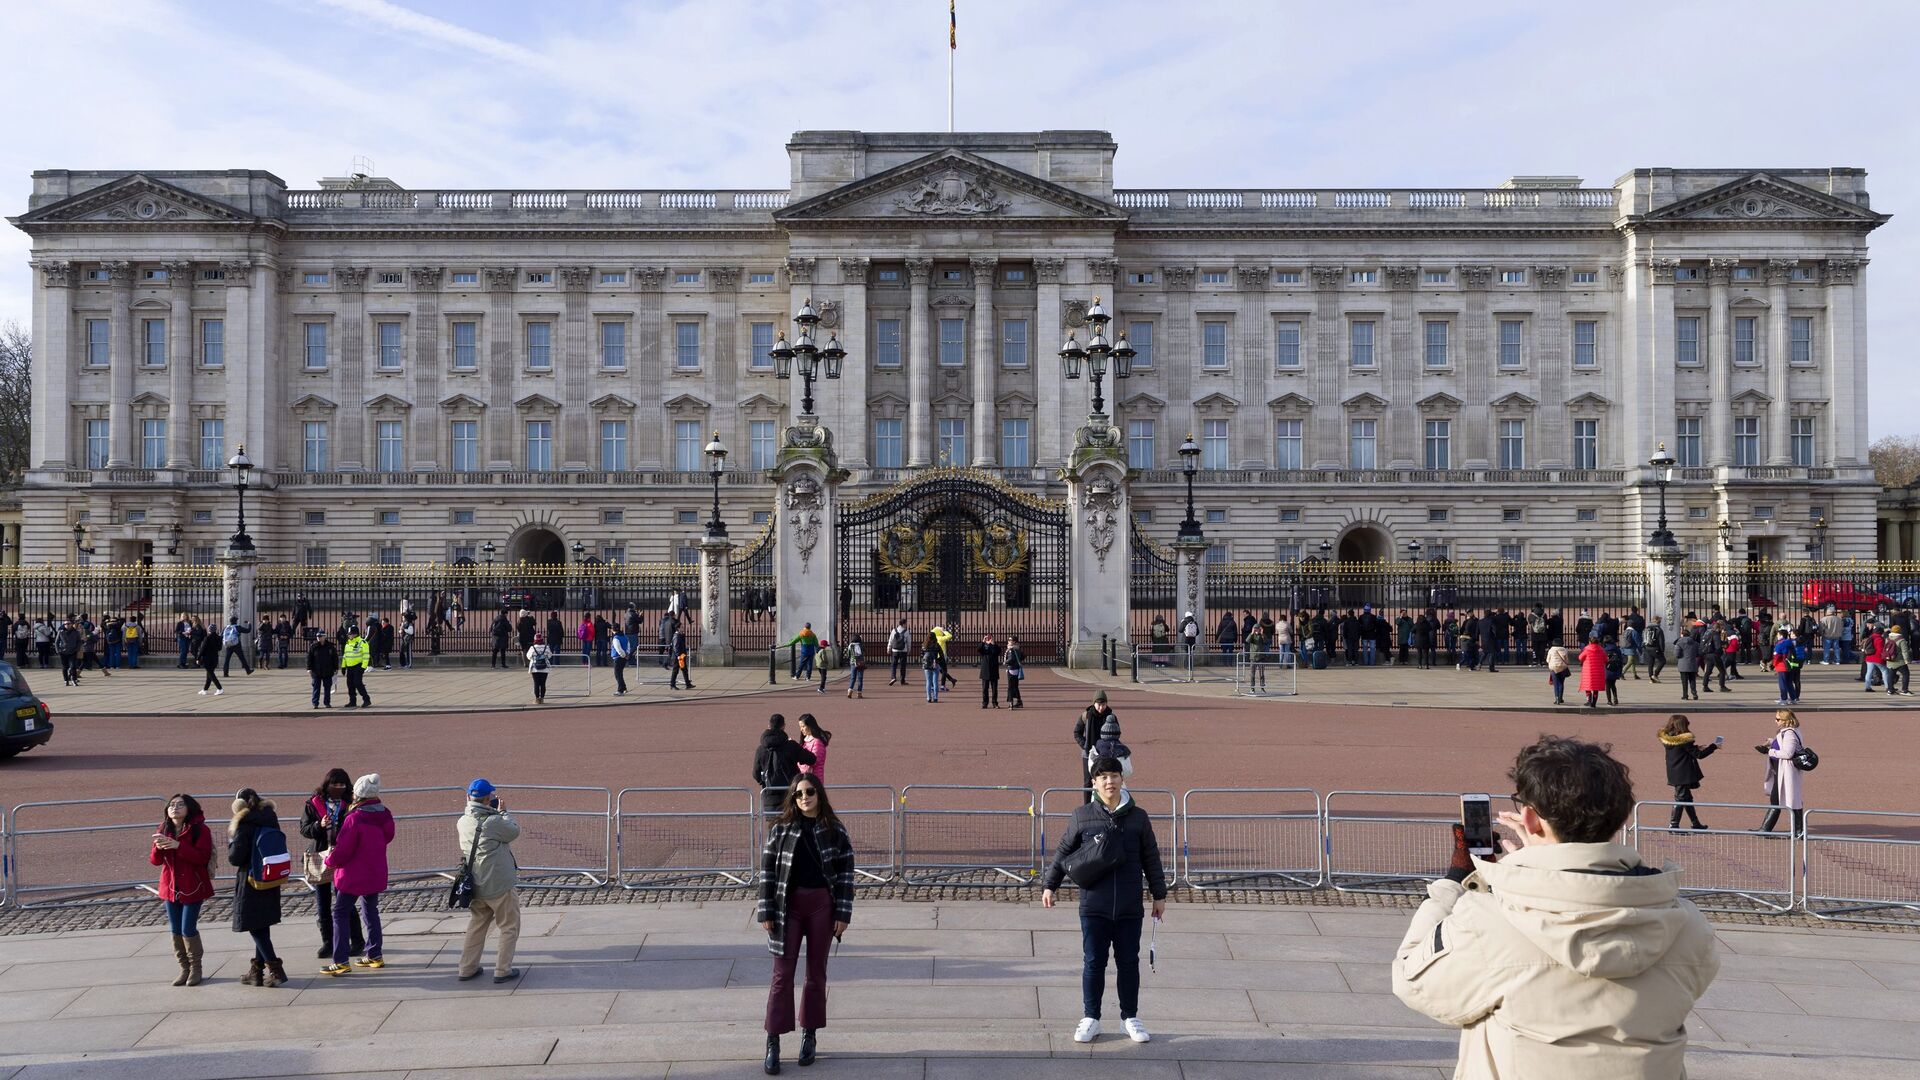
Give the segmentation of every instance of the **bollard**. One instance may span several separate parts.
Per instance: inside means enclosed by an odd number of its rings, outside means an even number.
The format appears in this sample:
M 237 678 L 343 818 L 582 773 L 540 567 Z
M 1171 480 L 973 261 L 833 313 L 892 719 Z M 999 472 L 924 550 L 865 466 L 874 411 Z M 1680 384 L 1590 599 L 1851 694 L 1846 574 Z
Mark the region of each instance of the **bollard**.
M 769 685 L 777 685 L 777 680 L 776 674 L 777 668 L 777 649 L 769 649 L 768 660 L 769 658 L 768 677 L 768 681 Z
M 1100 665 L 1103 670 L 1107 667 L 1110 648 L 1110 640 L 1108 634 L 1102 634 L 1101 639 Z
M 1134 648 L 1130 658 L 1130 675 L 1132 683 L 1139 683 L 1139 658 L 1138 649 Z

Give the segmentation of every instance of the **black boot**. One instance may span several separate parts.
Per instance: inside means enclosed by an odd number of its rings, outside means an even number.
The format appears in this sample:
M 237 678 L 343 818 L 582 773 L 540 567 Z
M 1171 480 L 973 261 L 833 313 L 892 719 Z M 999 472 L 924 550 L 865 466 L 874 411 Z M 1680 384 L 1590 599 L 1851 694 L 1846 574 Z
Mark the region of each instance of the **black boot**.
M 764 1072 L 769 1075 L 778 1075 L 781 1069 L 779 1058 L 779 1036 L 770 1034 L 767 1038 L 764 1065 Z
M 813 1064 L 816 1058 L 816 1029 L 803 1029 L 803 1038 L 795 1064 L 805 1067 Z

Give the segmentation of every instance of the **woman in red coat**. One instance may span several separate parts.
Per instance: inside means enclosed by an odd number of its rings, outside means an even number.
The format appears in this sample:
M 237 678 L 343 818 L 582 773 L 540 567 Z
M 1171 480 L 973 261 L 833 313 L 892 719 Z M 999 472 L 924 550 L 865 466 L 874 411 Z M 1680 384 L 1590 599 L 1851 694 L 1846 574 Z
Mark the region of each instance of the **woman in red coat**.
M 161 868 L 158 893 L 165 906 L 175 954 L 181 969 L 172 986 L 196 986 L 201 984 L 203 949 L 197 925 L 202 905 L 215 894 L 210 863 L 213 853 L 213 841 L 199 804 L 190 794 L 176 794 L 169 799 L 163 819 L 153 835 L 150 863 Z
M 1581 668 L 1580 688 L 1586 695 L 1586 706 L 1592 708 L 1597 706 L 1598 695 L 1606 689 L 1606 653 L 1600 642 L 1600 636 L 1597 632 L 1590 632 L 1588 642 L 1578 655 Z

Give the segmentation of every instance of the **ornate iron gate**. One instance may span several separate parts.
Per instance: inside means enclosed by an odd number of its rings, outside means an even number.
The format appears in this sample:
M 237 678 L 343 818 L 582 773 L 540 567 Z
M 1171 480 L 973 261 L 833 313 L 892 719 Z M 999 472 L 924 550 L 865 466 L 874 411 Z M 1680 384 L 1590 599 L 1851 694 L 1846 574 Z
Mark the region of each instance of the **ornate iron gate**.
M 733 647 L 739 655 L 763 654 L 774 645 L 774 619 L 769 610 L 777 604 L 773 562 L 774 532 L 771 520 L 758 536 L 732 553 L 729 563 L 730 604 L 732 612 L 731 637 Z
M 1172 551 L 1140 530 L 1135 521 L 1131 523 L 1129 593 L 1129 629 L 1131 640 L 1136 644 L 1150 642 L 1152 624 L 1157 617 L 1163 620 L 1171 633 L 1177 633 L 1179 622 L 1177 607 L 1179 587 L 1177 559 Z
M 872 663 L 885 662 L 887 636 L 903 617 L 918 644 L 935 623 L 955 628 L 957 637 L 951 660 L 960 664 L 974 661 L 973 645 L 982 634 L 1017 635 L 1029 661 L 1055 664 L 1066 652 L 1069 626 L 1069 519 L 1066 504 L 1037 498 L 978 471 L 938 468 L 843 508 L 838 517 L 838 598 L 842 643 L 858 633 Z

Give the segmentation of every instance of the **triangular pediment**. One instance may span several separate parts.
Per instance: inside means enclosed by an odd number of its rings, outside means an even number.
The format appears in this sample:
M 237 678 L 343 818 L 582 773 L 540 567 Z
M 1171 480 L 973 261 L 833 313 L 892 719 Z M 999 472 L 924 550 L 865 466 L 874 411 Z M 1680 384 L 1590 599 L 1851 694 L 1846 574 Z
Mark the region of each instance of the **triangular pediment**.
M 412 403 L 394 395 L 383 393 L 365 402 L 363 407 L 368 411 L 405 411 L 412 409 Z
M 669 411 L 705 411 L 711 409 L 711 403 L 691 394 L 681 394 L 667 400 L 664 404 L 664 408 Z
M 1492 407 L 1496 409 L 1530 409 L 1535 407 L 1539 404 L 1538 400 L 1518 391 L 1513 391 L 1491 402 Z
M 1731 401 L 1736 404 L 1745 403 L 1751 403 L 1761 405 L 1766 405 L 1771 403 L 1773 399 L 1769 395 L 1754 389 L 1748 389 L 1735 394 Z
M 561 406 L 559 402 L 543 394 L 535 393 L 524 396 L 514 402 L 515 408 L 522 411 L 533 411 L 542 410 L 558 412 Z
M 337 409 L 337 403 L 317 394 L 307 394 L 295 400 L 292 404 L 291 409 L 296 412 L 315 412 L 332 411 Z
M 1571 409 L 1605 409 L 1610 407 L 1612 402 L 1605 397 L 1593 392 L 1588 392 L 1579 395 L 1567 401 L 1565 406 Z
M 1343 400 L 1342 405 L 1348 409 L 1384 409 L 1389 404 L 1386 400 L 1370 392 L 1361 392 Z
M 631 410 L 637 407 L 637 403 L 617 393 L 608 393 L 591 400 L 588 404 L 590 409 L 602 411 L 610 411 Z
M 440 409 L 450 411 L 483 411 L 486 407 L 485 403 L 467 394 L 461 393 L 440 400 L 437 404 Z
M 1462 400 L 1450 394 L 1443 392 L 1436 392 L 1416 401 L 1416 405 L 1423 411 L 1447 411 L 1458 410 L 1463 404 Z
M 948 149 L 895 167 L 791 205 L 775 213 L 775 220 L 786 227 L 814 223 L 885 220 L 894 223 L 921 221 L 938 224 L 972 220 L 1029 222 L 1046 220 L 1120 224 L 1126 215 L 1111 205 L 1071 189 L 957 149 Z
M 128 227 L 175 227 L 216 224 L 242 225 L 255 223 L 256 219 L 229 206 L 143 174 L 135 173 L 12 219 L 17 226 L 30 231 L 36 226 L 72 225 Z
M 1165 400 L 1147 391 L 1139 391 L 1120 401 L 1119 404 L 1122 408 L 1130 410 L 1163 410 L 1167 404 Z
M 1293 392 L 1289 392 L 1267 401 L 1268 408 L 1279 409 L 1308 410 L 1314 406 L 1314 402 L 1303 395 Z
M 737 409 L 743 412 L 752 411 L 767 411 L 778 412 L 784 409 L 784 405 L 776 399 L 764 393 L 756 393 L 737 402 Z
M 136 407 L 145 406 L 164 406 L 168 404 L 168 398 L 151 391 L 147 391 L 140 394 L 131 399 L 131 404 Z
M 1240 403 L 1237 399 L 1223 393 L 1215 392 L 1195 400 L 1193 404 L 1196 408 L 1207 409 L 1230 409 L 1237 408 Z
M 1030 396 L 1016 390 L 1002 394 L 995 399 L 998 405 L 1004 407 L 1019 407 L 1032 408 L 1035 404 L 1035 400 Z
M 1790 223 L 1801 224 L 1812 222 L 1873 227 L 1889 219 L 1858 205 L 1763 172 L 1759 172 L 1675 202 L 1642 216 L 1639 220 L 1646 223 L 1711 222 L 1735 224 Z
M 895 408 L 900 408 L 908 405 L 907 400 L 895 394 L 888 392 L 883 392 L 869 397 L 869 407 L 878 409 Z

